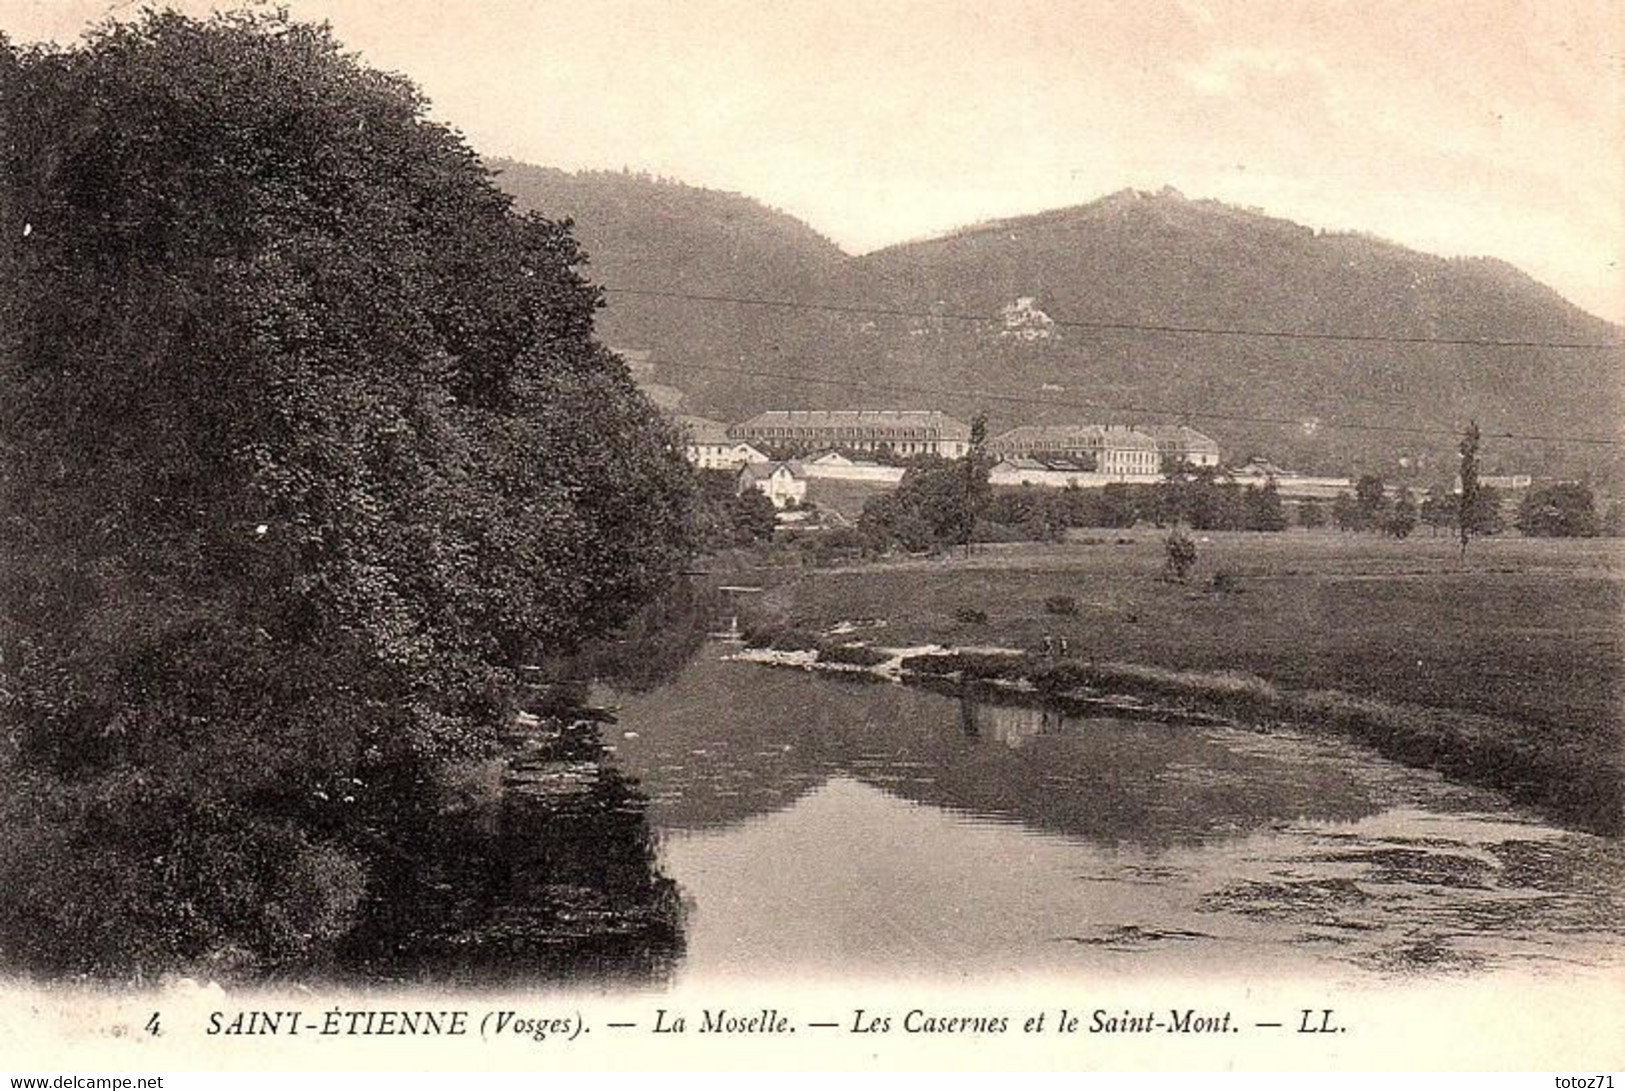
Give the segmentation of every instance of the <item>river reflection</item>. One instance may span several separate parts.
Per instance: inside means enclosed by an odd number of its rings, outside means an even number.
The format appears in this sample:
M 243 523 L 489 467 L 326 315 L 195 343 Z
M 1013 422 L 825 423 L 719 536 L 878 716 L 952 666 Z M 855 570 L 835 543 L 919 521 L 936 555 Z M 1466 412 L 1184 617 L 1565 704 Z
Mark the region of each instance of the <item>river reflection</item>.
M 598 724 L 584 710 L 588 678 L 608 679 L 624 694 L 653 694 L 680 675 L 701 647 L 722 601 L 708 584 L 685 579 L 650 601 L 616 637 L 589 642 L 571 657 L 544 661 L 528 670 L 527 713 L 510 726 L 490 761 L 398 770 L 388 810 L 368 821 L 362 846 L 370 865 L 369 893 L 358 922 L 337 957 L 339 973 L 368 980 L 429 981 L 473 986 L 540 985 L 574 981 L 644 983 L 668 979 L 684 948 L 683 909 L 677 884 L 661 872 L 645 794 L 637 780 L 611 761 Z
M 688 901 L 686 975 L 993 976 L 1045 971 L 1231 973 L 1270 967 L 1323 974 L 1328 966 L 1355 974 L 1467 971 L 1504 962 L 1584 964 L 1617 957 L 1625 924 L 1625 865 L 1618 842 L 1555 830 L 1511 809 L 1497 796 L 1389 763 L 1349 743 L 1231 727 L 1070 716 L 1052 710 L 958 699 L 910 688 L 723 661 L 714 646 L 656 694 L 620 696 L 616 725 L 606 729 L 616 762 L 642 783 L 663 842 L 659 867 L 680 884 Z
M 663 829 L 719 827 L 784 808 L 835 774 L 883 788 L 893 795 L 976 816 L 1111 845 L 1127 842 L 1153 846 L 1194 843 L 1283 820 L 1359 818 L 1383 807 L 1363 771 L 1328 754 L 1272 753 L 1268 739 L 1235 730 L 1098 718 L 1075 718 L 1036 708 L 953 699 L 918 689 L 725 662 L 715 654 L 701 657 L 672 684 L 655 694 L 620 699 L 617 759 L 641 780 L 652 799 L 652 818 Z
M 606 762 L 596 723 L 540 720 L 515 726 L 500 759 L 467 768 L 437 786 L 402 794 L 436 802 L 416 816 L 397 815 L 388 830 L 395 849 L 380 853 L 367 915 L 341 960 L 349 971 L 370 980 L 430 981 L 482 986 L 665 980 L 683 951 L 682 909 L 676 884 L 658 870 L 655 838 L 646 817 L 647 802 L 633 779 Z

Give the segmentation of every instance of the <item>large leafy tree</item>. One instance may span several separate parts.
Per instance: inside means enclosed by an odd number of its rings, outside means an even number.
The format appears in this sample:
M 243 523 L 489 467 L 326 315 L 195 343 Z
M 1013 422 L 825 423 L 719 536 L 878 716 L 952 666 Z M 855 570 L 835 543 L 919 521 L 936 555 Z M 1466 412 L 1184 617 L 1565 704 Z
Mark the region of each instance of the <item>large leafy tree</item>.
M 1384 521 L 1383 528 L 1386 533 L 1395 538 L 1403 539 L 1409 536 L 1414 529 L 1418 520 L 1418 508 L 1413 494 L 1408 487 L 1401 486 Z
M 1385 520 L 1388 504 L 1385 483 L 1378 475 L 1366 474 L 1357 479 L 1355 495 L 1358 513 L 1359 529 L 1369 529 L 1381 527 Z
M 1257 531 L 1284 531 L 1287 525 L 1286 513 L 1280 498 L 1278 486 L 1273 477 L 1267 479 L 1263 487 L 1258 489 L 1249 486 L 1243 494 L 1246 507 L 1246 529 Z
M 1551 537 L 1590 537 L 1600 533 L 1593 493 L 1585 484 L 1578 482 L 1562 482 L 1539 487 L 1526 494 L 1519 504 L 1515 524 L 1522 533 L 1528 536 Z
M 897 544 L 913 551 L 964 544 L 975 517 L 971 497 L 967 493 L 968 469 L 957 464 L 944 464 L 933 467 L 909 469 L 897 489 L 873 498 L 865 504 L 859 523 L 860 529 L 877 545 Z
M 337 929 L 365 875 L 354 851 L 356 822 L 383 767 L 480 749 L 509 712 L 519 665 L 622 622 L 687 552 L 689 474 L 674 435 L 637 391 L 623 364 L 591 339 L 598 292 L 576 270 L 582 258 L 565 224 L 517 214 L 458 135 L 425 119 L 425 102 L 405 80 L 363 67 L 323 29 L 271 15 L 147 16 L 103 28 L 69 51 L 0 47 L 0 716 L 18 744 L 7 765 L 17 783 L 50 799 L 40 837 L 83 846 L 99 831 L 84 868 L 45 874 L 8 858 L 15 882 L 43 884 L 37 908 L 5 919 L 20 929 L 85 931 L 59 947 L 95 968 L 97 914 L 63 908 L 78 888 L 115 876 L 133 904 L 191 906 L 115 957 L 156 965 L 232 944 L 274 961 Z M 210 838 L 220 851 L 185 856 L 179 843 Z M 252 844 L 265 854 L 251 866 L 227 849 Z

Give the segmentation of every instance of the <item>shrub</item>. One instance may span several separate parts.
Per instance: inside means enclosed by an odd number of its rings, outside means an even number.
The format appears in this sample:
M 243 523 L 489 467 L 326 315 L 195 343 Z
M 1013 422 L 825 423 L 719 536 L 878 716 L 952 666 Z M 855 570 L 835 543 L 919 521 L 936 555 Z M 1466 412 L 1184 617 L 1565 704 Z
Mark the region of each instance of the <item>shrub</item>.
M 1022 527 L 982 519 L 976 522 L 972 535 L 972 542 L 979 544 L 998 544 L 1022 542 L 1030 539 Z
M 769 649 L 783 651 L 804 651 L 819 650 L 820 642 L 816 636 L 797 629 L 786 627 L 765 627 L 747 629 L 742 639 L 746 647 L 758 649 Z
M 988 622 L 988 616 L 984 611 L 969 607 L 958 607 L 953 612 L 953 617 L 955 621 L 966 624 L 983 625 Z
M 813 530 L 798 534 L 787 535 L 787 539 L 802 558 L 816 566 L 824 567 L 861 560 L 866 552 L 866 541 L 853 527 L 838 527 L 827 530 Z
M 1026 677 L 1032 667 L 1030 657 L 1018 655 L 964 652 L 927 653 L 906 658 L 902 661 L 903 672 L 932 677 L 940 677 L 958 673 L 967 680 L 1014 679 Z
M 1187 582 L 1196 565 L 1198 557 L 1196 544 L 1182 525 L 1176 524 L 1170 531 L 1164 541 L 1166 557 L 1164 572 L 1165 577 L 1176 582 Z
M 1079 607 L 1077 602 L 1072 596 L 1058 595 L 1046 599 L 1044 607 L 1046 613 L 1059 616 L 1076 616 L 1079 612 Z
M 866 667 L 874 666 L 889 660 L 892 656 L 883 650 L 863 644 L 833 644 L 820 647 L 818 658 L 820 662 Z

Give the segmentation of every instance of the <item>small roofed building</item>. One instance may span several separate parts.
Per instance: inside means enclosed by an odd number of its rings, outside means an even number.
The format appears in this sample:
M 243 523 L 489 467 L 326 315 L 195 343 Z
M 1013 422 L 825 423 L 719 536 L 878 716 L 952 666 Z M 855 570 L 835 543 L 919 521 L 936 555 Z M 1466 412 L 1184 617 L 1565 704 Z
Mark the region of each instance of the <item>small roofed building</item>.
M 1067 425 L 1032 425 L 1016 427 L 990 440 L 988 446 L 990 453 L 1007 458 L 1068 459 L 1093 472 L 1115 479 L 1154 477 L 1162 471 L 1156 441 L 1147 435 L 1128 426 L 1084 424 Z
M 803 461 L 807 467 L 848 468 L 854 467 L 879 465 L 875 463 L 852 459 L 838 451 L 830 450 Z
M 1197 468 L 1217 467 L 1222 459 L 1219 444 L 1209 437 L 1185 425 L 1139 425 L 1136 430 L 1150 437 L 1155 442 L 1161 461 L 1176 463 L 1182 462 Z
M 837 451 L 828 451 L 811 458 L 800 460 L 802 471 L 806 477 L 840 480 L 878 482 L 896 484 L 900 482 L 906 471 L 903 467 L 884 465 L 861 459 L 853 459 Z
M 1294 471 L 1284 469 L 1263 456 L 1253 456 L 1244 464 L 1231 470 L 1230 475 L 1236 481 L 1243 483 L 1262 484 L 1269 480 L 1279 481 L 1300 476 Z
M 834 449 L 864 452 L 887 451 L 896 456 L 935 455 L 945 458 L 962 458 L 969 450 L 970 426 L 937 410 L 768 410 L 729 428 L 731 438 L 761 447 L 803 450 Z
M 1039 458 L 1024 456 L 1010 456 L 1001 459 L 990 468 L 988 478 L 990 484 L 996 486 L 1094 487 L 1106 483 L 1102 476 L 1091 471 L 1075 460 L 1055 457 Z
M 1269 483 L 1274 483 L 1282 499 L 1303 500 L 1334 500 L 1340 493 L 1352 493 L 1356 483 L 1345 477 L 1317 476 L 1307 475 L 1278 466 L 1265 457 L 1258 456 L 1249 459 L 1245 464 L 1229 471 L 1227 476 L 1237 484 L 1261 488 Z
M 1478 479 L 1479 486 L 1511 491 L 1526 490 L 1532 488 L 1534 480 L 1532 475 L 1526 474 L 1481 474 Z M 1451 493 L 1459 494 L 1461 490 L 1461 481 L 1459 475 L 1454 480 Z
M 725 423 L 698 416 L 681 416 L 676 419 L 685 432 L 685 453 L 690 462 L 700 469 L 734 470 L 749 464 L 769 461 L 768 456 L 746 443 L 732 439 L 728 434 L 728 427 Z
M 807 479 L 800 464 L 793 461 L 768 461 L 745 465 L 740 471 L 738 479 L 738 490 L 741 494 L 747 489 L 753 488 L 765 494 L 777 509 L 782 509 L 793 505 L 798 506 L 805 501 L 807 490 Z

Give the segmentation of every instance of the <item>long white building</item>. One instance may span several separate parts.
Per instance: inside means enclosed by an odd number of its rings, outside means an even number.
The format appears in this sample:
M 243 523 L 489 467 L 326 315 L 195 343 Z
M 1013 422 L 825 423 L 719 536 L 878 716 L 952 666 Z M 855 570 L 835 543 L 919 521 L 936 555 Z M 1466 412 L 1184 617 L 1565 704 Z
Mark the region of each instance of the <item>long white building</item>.
M 1221 455 L 1216 441 L 1183 425 L 1126 426 L 1122 425 L 1069 424 L 1018 426 L 988 441 L 989 452 L 1008 459 L 1062 459 L 1074 461 L 1090 472 L 1115 480 L 1159 476 L 1167 460 L 1182 460 L 1196 466 L 1218 466 Z
M 936 410 L 769 410 L 728 428 L 730 438 L 760 447 L 809 450 L 834 449 L 875 452 L 884 450 L 898 456 L 933 454 L 945 458 L 959 458 L 968 453 L 970 426 Z
M 1162 472 L 1156 443 L 1151 437 L 1126 426 L 1078 424 L 1074 425 L 1031 425 L 1014 428 L 990 440 L 988 446 L 990 453 L 1000 456 L 1018 458 L 1063 458 L 1076 461 L 1083 469 L 1113 478 L 1150 477 Z

